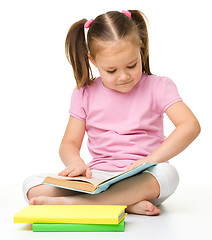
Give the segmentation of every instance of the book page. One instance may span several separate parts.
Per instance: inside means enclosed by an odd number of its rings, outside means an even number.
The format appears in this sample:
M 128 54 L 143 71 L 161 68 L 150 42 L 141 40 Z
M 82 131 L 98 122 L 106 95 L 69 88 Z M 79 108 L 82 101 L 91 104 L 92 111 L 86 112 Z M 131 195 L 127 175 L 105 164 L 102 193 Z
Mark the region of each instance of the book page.
M 92 169 L 91 172 L 92 172 L 92 176 L 91 179 L 87 178 L 83 176 L 69 177 L 65 177 L 54 174 L 50 174 L 47 176 L 59 179 L 69 180 L 76 181 L 82 181 L 91 183 L 96 186 L 102 182 L 103 182 L 118 175 L 122 173 L 123 172 L 117 172 L 107 171 Z

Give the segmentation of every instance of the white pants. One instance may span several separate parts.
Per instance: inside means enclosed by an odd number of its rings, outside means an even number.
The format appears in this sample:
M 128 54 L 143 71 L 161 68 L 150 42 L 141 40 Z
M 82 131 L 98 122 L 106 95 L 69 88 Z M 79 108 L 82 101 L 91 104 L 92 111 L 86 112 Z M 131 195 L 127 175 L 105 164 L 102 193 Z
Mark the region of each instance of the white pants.
M 179 183 L 179 176 L 177 171 L 175 167 L 166 162 L 165 163 L 161 163 L 146 170 L 143 172 L 147 172 L 153 175 L 157 180 L 159 184 L 160 188 L 160 194 L 158 198 L 151 200 L 150 201 L 156 206 L 160 205 L 165 200 L 174 193 Z
M 157 206 L 159 205 L 170 196 L 174 193 L 178 185 L 179 181 L 179 176 L 177 171 L 173 166 L 166 162 L 165 163 L 161 163 L 146 170 L 143 172 L 147 172 L 151 174 L 155 177 L 159 184 L 160 188 L 160 194 L 158 198 L 151 200 L 152 203 Z M 39 174 L 31 176 L 26 179 L 23 184 L 23 190 L 25 199 L 28 203 L 27 193 L 29 189 L 35 186 L 42 184 L 46 176 L 51 175 L 47 173 L 42 173 L 44 174 Z M 92 175 L 98 174 L 96 173 L 101 172 L 101 170 L 97 170 L 93 169 L 92 171 L 94 174 Z M 116 172 L 115 174 L 118 173 L 122 173 L 120 172 Z M 113 174 L 115 173 L 110 173 Z

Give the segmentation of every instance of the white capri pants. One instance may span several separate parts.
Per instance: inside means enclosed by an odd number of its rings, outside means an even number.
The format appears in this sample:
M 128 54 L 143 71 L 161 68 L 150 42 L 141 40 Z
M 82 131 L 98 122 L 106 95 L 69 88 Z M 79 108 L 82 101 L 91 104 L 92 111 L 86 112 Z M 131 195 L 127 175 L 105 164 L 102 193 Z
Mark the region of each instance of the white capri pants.
M 160 194 L 158 198 L 151 200 L 150 200 L 155 206 L 159 205 L 175 192 L 179 182 L 179 176 L 177 171 L 174 166 L 173 166 L 167 162 L 165 162 L 156 165 L 147 169 L 148 170 L 142 171 L 149 173 L 155 177 L 159 184 L 160 188 Z M 46 176 L 51 175 L 49 174 L 43 173 L 45 174 L 39 174 L 31 176 L 26 179 L 23 184 L 23 191 L 25 199 L 28 203 L 27 193 L 29 189 L 38 185 L 42 184 Z M 92 169 L 92 172 L 93 176 L 100 173 L 102 171 L 100 170 Z M 110 174 L 114 174 L 121 173 L 123 172 L 114 172 Z

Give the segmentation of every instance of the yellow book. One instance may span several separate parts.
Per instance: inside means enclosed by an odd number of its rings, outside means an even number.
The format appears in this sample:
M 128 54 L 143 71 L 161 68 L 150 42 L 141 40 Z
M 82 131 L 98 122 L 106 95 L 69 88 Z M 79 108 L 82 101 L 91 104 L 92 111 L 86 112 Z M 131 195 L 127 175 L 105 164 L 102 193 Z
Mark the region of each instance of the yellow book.
M 98 224 L 119 224 L 126 215 L 125 210 L 127 206 L 119 205 L 29 205 L 29 206 L 20 211 L 14 215 L 14 222 L 17 223 L 65 223 Z

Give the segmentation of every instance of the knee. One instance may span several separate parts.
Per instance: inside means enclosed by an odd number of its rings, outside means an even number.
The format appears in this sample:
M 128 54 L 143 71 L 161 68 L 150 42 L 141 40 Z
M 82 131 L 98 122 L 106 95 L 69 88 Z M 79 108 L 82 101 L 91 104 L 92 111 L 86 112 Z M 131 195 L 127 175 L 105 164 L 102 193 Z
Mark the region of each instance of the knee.
M 30 176 L 28 178 L 27 177 L 23 183 L 23 191 L 25 200 L 28 202 L 28 200 L 34 197 L 38 196 L 39 192 L 37 189 L 38 186 L 42 185 L 43 181 L 45 178 L 47 174 L 38 174 Z
M 151 173 L 157 180 L 160 190 L 160 197 L 162 197 L 166 195 L 170 196 L 171 195 L 174 193 L 179 183 L 179 176 L 177 171 L 175 167 L 168 163 L 161 163 L 147 170 L 147 172 Z

